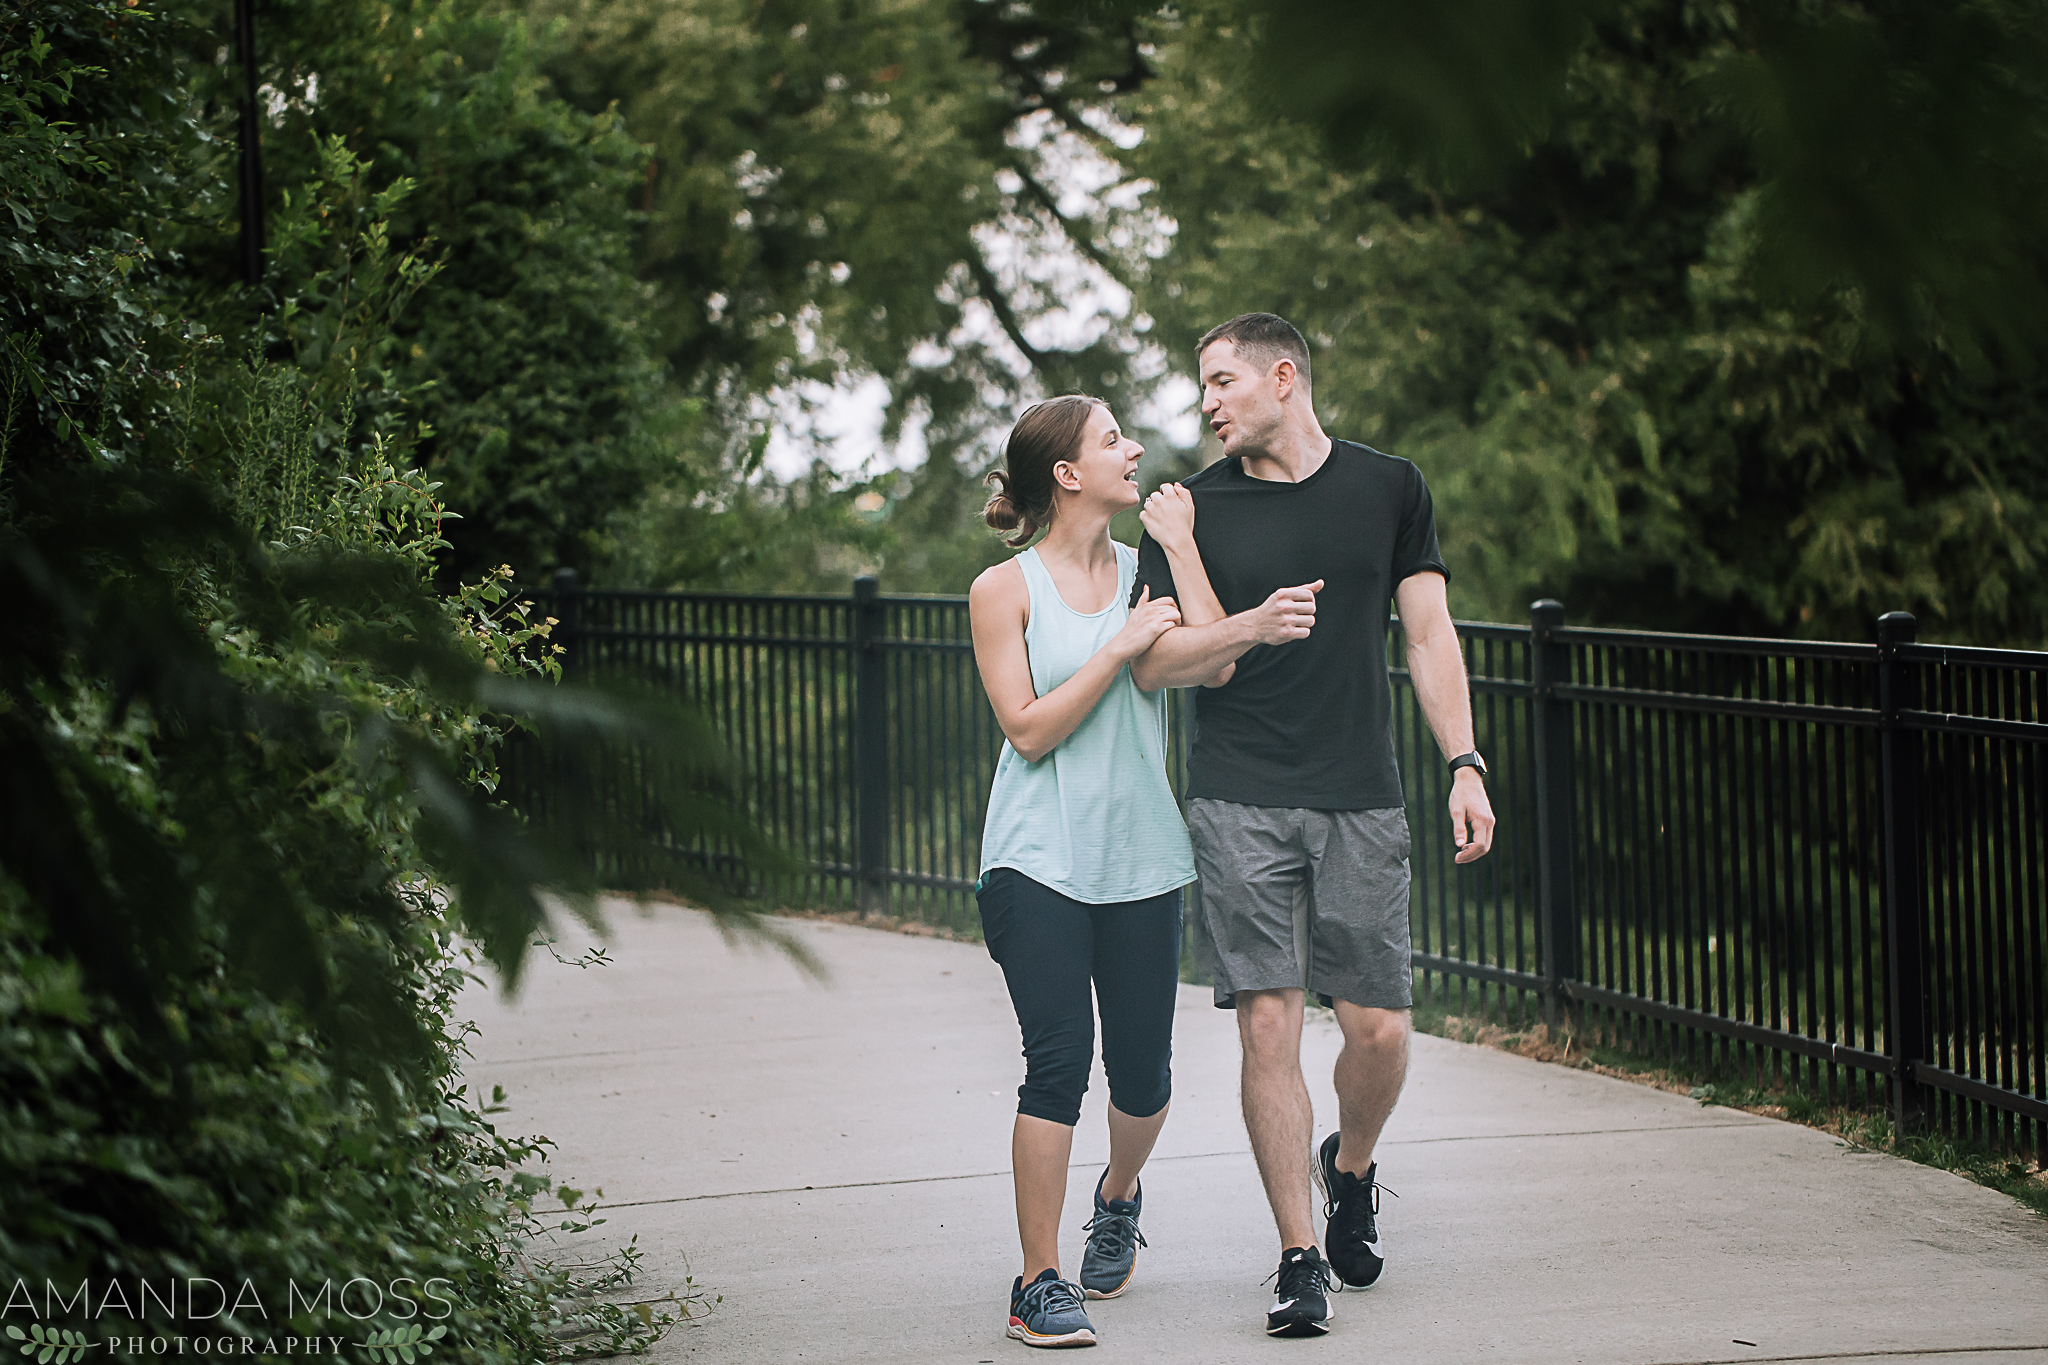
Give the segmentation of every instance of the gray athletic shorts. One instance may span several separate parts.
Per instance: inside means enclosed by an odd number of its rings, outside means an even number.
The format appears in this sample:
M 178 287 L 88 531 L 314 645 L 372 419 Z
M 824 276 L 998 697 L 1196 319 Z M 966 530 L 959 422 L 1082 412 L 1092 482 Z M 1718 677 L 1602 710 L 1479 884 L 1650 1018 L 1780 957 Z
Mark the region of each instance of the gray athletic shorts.
M 1201 910 L 1211 948 L 1216 1007 L 1232 1008 L 1238 990 L 1302 988 L 1329 1004 L 1335 998 L 1368 1007 L 1406 1009 L 1412 1004 L 1409 921 L 1410 837 L 1404 809 L 1338 810 L 1262 807 L 1196 797 L 1187 803 L 1187 821 L 1200 883 Z

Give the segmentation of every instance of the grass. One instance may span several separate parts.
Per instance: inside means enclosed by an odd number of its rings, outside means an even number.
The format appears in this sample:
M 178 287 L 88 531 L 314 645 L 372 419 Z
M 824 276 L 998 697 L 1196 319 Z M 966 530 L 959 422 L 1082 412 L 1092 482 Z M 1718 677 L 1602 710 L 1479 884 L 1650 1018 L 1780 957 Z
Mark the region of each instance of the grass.
M 1556 1037 L 1543 1022 L 1505 1012 L 1486 1016 L 1460 1015 L 1439 1003 L 1418 1001 L 1413 1014 L 1417 1031 L 1687 1095 L 1696 1102 L 1793 1122 L 1829 1133 L 1853 1150 L 1881 1152 L 1954 1173 L 2010 1196 L 2037 1215 L 2048 1218 L 2048 1167 L 1944 1133 L 1897 1134 L 1889 1116 L 1880 1110 L 1832 1102 L 1794 1084 L 1763 1084 L 1674 1065 L 1612 1043 L 1566 1033 Z

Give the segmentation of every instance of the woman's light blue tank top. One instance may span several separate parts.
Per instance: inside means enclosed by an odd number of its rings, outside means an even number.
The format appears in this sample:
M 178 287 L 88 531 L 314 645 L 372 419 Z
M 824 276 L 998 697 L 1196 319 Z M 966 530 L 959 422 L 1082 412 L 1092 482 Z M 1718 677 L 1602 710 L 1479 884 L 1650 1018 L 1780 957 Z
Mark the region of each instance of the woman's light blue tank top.
M 1149 694 L 1136 687 L 1126 666 L 1074 732 L 1037 762 L 1027 762 L 1005 741 L 993 781 L 982 842 L 981 872 L 1007 866 L 1081 903 L 1104 904 L 1149 898 L 1188 884 L 1196 878 L 1189 839 L 1165 772 L 1166 699 L 1163 691 Z M 1034 547 L 1017 557 L 1030 593 L 1025 637 L 1034 691 L 1041 698 L 1064 682 L 1125 626 L 1137 564 L 1136 551 L 1118 543 L 1118 591 L 1108 608 L 1085 615 L 1066 605 Z

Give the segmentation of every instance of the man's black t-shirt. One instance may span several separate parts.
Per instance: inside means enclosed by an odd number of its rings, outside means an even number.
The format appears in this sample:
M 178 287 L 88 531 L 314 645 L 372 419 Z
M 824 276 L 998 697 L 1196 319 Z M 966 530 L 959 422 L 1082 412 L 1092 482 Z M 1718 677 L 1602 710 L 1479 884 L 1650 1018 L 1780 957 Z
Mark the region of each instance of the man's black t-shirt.
M 1239 458 L 1226 458 L 1184 481 L 1196 505 L 1195 538 L 1222 609 L 1233 615 L 1260 605 L 1275 589 L 1325 580 L 1310 638 L 1275 646 L 1255 645 L 1241 657 L 1228 684 L 1199 692 L 1186 795 L 1260 806 L 1350 810 L 1400 807 L 1405 801 L 1394 756 L 1385 640 L 1391 595 L 1402 580 L 1422 570 L 1450 576 L 1439 554 L 1430 495 L 1420 471 L 1410 462 L 1340 439 L 1323 465 L 1299 484 L 1258 479 L 1244 473 Z M 1148 535 L 1140 541 L 1137 589 L 1179 598 L 1164 551 Z

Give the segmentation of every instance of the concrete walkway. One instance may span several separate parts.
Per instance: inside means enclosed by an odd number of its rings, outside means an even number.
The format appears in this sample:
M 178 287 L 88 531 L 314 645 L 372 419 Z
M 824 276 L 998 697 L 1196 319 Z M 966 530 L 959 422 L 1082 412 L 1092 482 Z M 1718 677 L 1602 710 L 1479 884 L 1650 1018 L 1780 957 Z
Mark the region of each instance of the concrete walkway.
M 1373 1291 L 1337 1297 L 1332 1335 L 1319 1342 L 1270 1341 L 1261 1329 L 1278 1248 L 1236 1111 L 1237 1046 L 1231 1016 L 1210 1007 L 1207 990 L 1184 986 L 1177 1020 L 1174 1110 L 1145 1178 L 1147 1251 L 1124 1299 L 1090 1306 L 1102 1340 L 1088 1361 L 1232 1362 L 1288 1355 L 1387 1365 L 1473 1362 L 1929 1361 L 2048 1365 L 2048 1221 L 1965 1179 L 1880 1155 L 1852 1153 L 1819 1132 L 1471 1046 L 1418 1037 L 1408 1087 L 1380 1148 L 1389 1272 Z M 725 1300 L 701 1325 L 680 1328 L 651 1352 L 656 1361 L 1019 1362 L 1036 1355 L 1003 1337 L 1007 1290 L 1018 1264 L 1006 1153 L 1022 1061 L 1002 976 L 980 947 L 823 923 L 789 922 L 833 973 L 821 987 L 774 954 L 725 945 L 703 916 L 666 906 L 644 915 L 614 907 L 613 965 L 577 971 L 539 957 L 517 1002 L 477 992 L 469 1003 L 482 1032 L 470 1078 L 509 1091 L 508 1126 L 556 1140 L 555 1176 L 605 1195 L 607 1245 L 637 1236 L 650 1293 L 691 1275 Z M 1074 1273 L 1093 1180 L 1106 1153 L 1099 1068 L 1078 1135 L 1062 1248 Z M 1306 1048 L 1320 1134 L 1333 1125 L 1335 1025 L 1311 1023 Z

